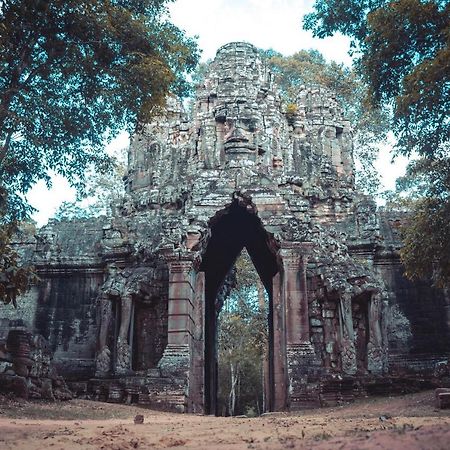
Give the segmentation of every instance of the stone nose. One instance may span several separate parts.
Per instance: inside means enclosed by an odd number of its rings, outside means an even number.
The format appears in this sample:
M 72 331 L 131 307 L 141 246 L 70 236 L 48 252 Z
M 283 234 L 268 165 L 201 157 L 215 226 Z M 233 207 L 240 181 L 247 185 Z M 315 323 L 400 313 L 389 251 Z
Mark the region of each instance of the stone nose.
M 245 136 L 243 132 L 239 127 L 235 127 L 232 132 L 226 140 L 225 142 L 226 144 L 231 143 L 237 142 L 248 143 L 249 139 Z

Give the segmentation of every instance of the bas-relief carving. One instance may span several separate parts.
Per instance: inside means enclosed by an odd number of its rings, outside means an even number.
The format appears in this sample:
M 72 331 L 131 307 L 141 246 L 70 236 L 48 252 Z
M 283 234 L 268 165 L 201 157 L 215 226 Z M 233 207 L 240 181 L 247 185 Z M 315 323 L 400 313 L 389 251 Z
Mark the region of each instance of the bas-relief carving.
M 130 326 L 133 302 L 130 294 L 124 293 L 121 297 L 121 309 L 120 324 L 116 347 L 117 349 L 117 357 L 115 371 L 118 374 L 125 374 L 131 371 L 131 345 Z
M 106 282 L 102 285 L 98 301 L 100 312 L 100 324 L 97 343 L 96 366 L 96 375 L 103 377 L 113 373 L 117 374 L 127 374 L 131 372 L 132 344 L 132 326 L 134 310 L 134 303 L 133 296 L 144 296 L 153 278 L 153 270 L 149 268 L 141 268 L 120 270 L 113 264 L 108 266 Z M 117 324 L 113 324 L 112 310 L 114 301 L 119 306 L 120 314 Z M 108 348 L 108 337 L 112 330 L 114 335 L 113 349 Z M 112 357 L 115 353 L 115 366 L 112 368 Z M 118 330 L 116 335 L 112 327 Z
M 201 237 L 208 234 L 208 220 L 229 202 L 233 191 L 244 191 L 252 205 L 252 189 L 259 193 L 265 185 L 264 198 L 279 198 L 276 210 L 264 217 L 264 209 L 270 211 L 272 206 L 259 203 L 254 209 L 279 242 L 313 242 L 313 256 L 310 263 L 309 276 L 316 274 L 322 279 L 326 290 L 330 292 L 346 290 L 339 302 L 341 326 L 341 360 L 344 373 L 356 374 L 356 352 L 352 316 L 351 297 L 363 292 L 379 282 L 375 274 L 352 259 L 346 246 L 347 235 L 328 226 L 338 211 L 341 217 L 349 211 L 336 203 L 335 197 L 351 199 L 354 187 L 351 133 L 349 123 L 345 120 L 333 94 L 321 89 L 302 88 L 297 100 L 297 112 L 287 118 L 270 76 L 255 49 L 247 44 L 231 44 L 222 48 L 199 86 L 194 108 L 194 128 L 178 146 L 172 137 L 178 128 L 181 135 L 182 113 L 176 121 L 176 111 L 166 122 L 159 120 L 158 127 L 148 128 L 149 141 L 158 141 L 161 146 L 161 154 L 170 157 L 169 161 L 153 161 L 162 175 L 151 185 L 157 189 L 160 205 L 173 203 L 178 191 L 191 192 L 183 202 L 183 212 L 191 221 L 203 224 L 195 230 Z M 177 215 L 171 214 L 163 224 L 163 239 L 158 248 L 170 252 L 195 250 L 185 232 L 186 228 Z M 377 229 L 371 202 L 366 201 L 359 204 L 357 218 L 360 237 L 369 237 Z M 375 335 L 370 342 L 368 359 L 371 371 L 377 371 L 380 342 L 376 326 L 370 333 Z M 179 183 L 176 192 L 164 173 L 170 166 L 177 174 Z M 356 279 L 364 280 L 358 286 L 348 279 Z M 178 155 L 190 155 L 186 163 Z M 374 305 L 371 314 L 373 318 L 378 314 Z M 142 202 L 140 192 L 135 201 Z M 171 148 L 170 154 L 162 147 Z
M 351 375 L 355 374 L 357 370 L 355 340 L 352 315 L 352 311 L 351 296 L 348 294 L 344 294 L 340 297 L 339 305 L 341 332 L 341 355 L 342 369 L 345 374 Z
M 111 351 L 107 344 L 108 332 L 112 318 L 112 303 L 108 296 L 101 295 L 98 301 L 99 302 L 100 316 L 100 327 L 97 345 L 97 351 L 95 359 L 96 376 L 105 376 L 111 371 Z
M 369 341 L 367 347 L 367 352 L 368 368 L 369 372 L 376 374 L 380 374 L 384 372 L 385 358 L 385 350 L 383 347 L 383 339 L 381 326 L 381 322 L 383 303 L 380 293 L 373 293 L 370 300 L 369 309 Z
M 96 372 L 96 376 L 106 376 L 111 370 L 111 351 L 107 344 L 108 344 L 108 334 L 112 319 L 112 302 L 111 297 L 117 298 L 120 295 L 121 287 L 117 282 L 116 277 L 118 268 L 113 264 L 108 266 L 108 273 L 107 278 L 101 289 L 99 296 L 97 300 L 100 316 L 100 326 L 98 335 L 96 356 L 95 360 Z

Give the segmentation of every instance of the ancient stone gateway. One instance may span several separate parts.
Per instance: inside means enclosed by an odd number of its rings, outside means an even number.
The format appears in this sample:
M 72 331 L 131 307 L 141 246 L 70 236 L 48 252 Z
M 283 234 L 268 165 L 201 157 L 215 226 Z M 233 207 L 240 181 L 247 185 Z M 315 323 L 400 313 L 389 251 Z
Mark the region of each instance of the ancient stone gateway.
M 143 227 L 135 235 L 149 262 L 156 257 L 168 266 L 168 302 L 167 345 L 157 366 L 168 376 L 187 376 L 184 386 L 188 410 L 214 413 L 216 408 L 217 373 L 216 352 L 217 295 L 226 276 L 243 247 L 247 249 L 269 295 L 269 360 L 268 407 L 273 411 L 295 406 L 305 393 L 305 379 L 328 369 L 350 375 L 359 371 L 379 374 L 386 370 L 386 341 L 381 325 L 383 302 L 383 284 L 372 271 L 350 256 L 340 233 L 323 226 L 323 222 L 335 226 L 350 220 L 370 234 L 372 217 L 355 217 L 351 130 L 332 94 L 319 89 L 304 89 L 298 98 L 297 111 L 289 116 L 284 112 L 271 75 L 253 45 L 234 42 L 221 48 L 197 92 L 193 123 L 184 122 L 181 106 L 171 102 L 168 114 L 148 125 L 143 133 L 135 138 L 131 147 L 127 180 L 129 197 L 127 214 Z M 130 370 L 131 342 L 124 337 L 129 326 L 132 297 L 122 293 L 122 317 L 116 345 L 118 371 Z M 352 301 L 364 304 L 361 322 L 362 344 L 356 348 Z M 310 304 L 319 310 L 317 319 L 310 317 Z M 367 326 L 369 309 L 376 334 Z M 311 335 L 310 324 L 320 329 L 320 335 Z M 102 358 L 97 358 L 97 364 L 104 364 Z M 146 225 L 148 236 L 141 232 Z
M 216 353 L 217 301 L 227 274 L 245 246 L 269 295 L 269 356 L 267 394 L 269 410 L 281 410 L 339 403 L 361 393 L 384 392 L 407 375 L 431 373 L 435 363 L 449 356 L 449 298 L 427 286 L 415 286 L 402 278 L 397 251 L 399 243 L 394 219 L 378 213 L 372 199 L 355 191 L 352 130 L 332 93 L 320 88 L 304 88 L 288 113 L 281 101 L 272 76 L 254 46 L 244 43 L 231 43 L 219 49 L 197 90 L 191 119 L 174 99 L 170 101 L 166 112 L 132 139 L 126 183 L 127 194 L 111 218 L 50 224 L 23 246 L 38 267 L 42 282 L 32 291 L 28 323 L 51 341 L 60 370 L 79 393 L 103 400 L 136 402 L 183 411 L 215 413 L 217 384 Z

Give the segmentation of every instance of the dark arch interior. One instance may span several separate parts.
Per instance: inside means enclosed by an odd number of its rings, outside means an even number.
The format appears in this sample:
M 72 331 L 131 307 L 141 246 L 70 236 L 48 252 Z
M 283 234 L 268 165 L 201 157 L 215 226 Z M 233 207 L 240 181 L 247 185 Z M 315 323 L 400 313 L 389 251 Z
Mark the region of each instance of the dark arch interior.
M 219 216 L 213 219 L 211 227 L 211 236 L 199 270 L 205 271 L 205 407 L 206 413 L 217 414 L 217 401 L 217 312 L 215 306 L 215 301 L 220 288 L 226 276 L 244 247 L 246 248 L 259 275 L 269 295 L 269 359 L 272 360 L 271 353 L 273 348 L 272 329 L 272 279 L 278 271 L 277 260 L 271 245 L 270 237 L 263 227 L 258 217 L 235 202 Z M 269 374 L 269 379 L 273 377 Z

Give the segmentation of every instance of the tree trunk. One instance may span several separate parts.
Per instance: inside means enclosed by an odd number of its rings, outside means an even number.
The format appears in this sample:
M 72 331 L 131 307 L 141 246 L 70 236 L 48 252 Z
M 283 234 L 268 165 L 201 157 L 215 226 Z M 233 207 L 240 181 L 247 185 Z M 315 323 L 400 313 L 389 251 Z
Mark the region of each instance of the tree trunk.
M 238 370 L 237 366 L 236 369 L 232 363 L 230 363 L 231 385 L 229 396 L 229 409 L 230 415 L 235 416 L 236 400 L 236 391 L 238 380 Z

